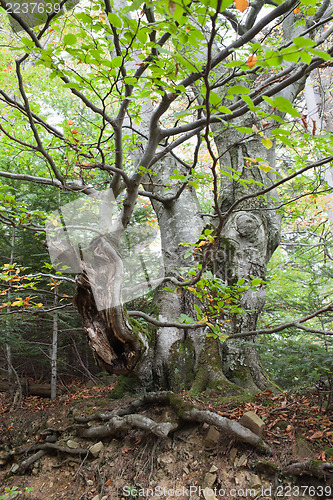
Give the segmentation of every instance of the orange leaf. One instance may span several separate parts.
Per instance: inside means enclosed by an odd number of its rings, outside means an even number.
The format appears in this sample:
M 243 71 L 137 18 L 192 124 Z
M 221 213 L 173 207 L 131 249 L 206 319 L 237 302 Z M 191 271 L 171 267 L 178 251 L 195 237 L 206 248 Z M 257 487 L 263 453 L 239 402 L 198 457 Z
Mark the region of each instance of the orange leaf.
M 37 305 L 37 307 L 42 307 L 43 305 L 43 303 L 39 303 L 35 305 Z
M 236 10 L 237 8 L 240 12 L 244 12 L 247 9 L 249 4 L 248 0 L 235 0 L 235 4 Z
M 297 14 L 301 12 L 300 8 L 298 7 L 297 6 L 294 10 L 294 14 Z
M 252 55 L 250 56 L 249 56 L 246 63 L 247 65 L 250 69 L 254 67 L 256 65 L 257 59 L 256 55 Z

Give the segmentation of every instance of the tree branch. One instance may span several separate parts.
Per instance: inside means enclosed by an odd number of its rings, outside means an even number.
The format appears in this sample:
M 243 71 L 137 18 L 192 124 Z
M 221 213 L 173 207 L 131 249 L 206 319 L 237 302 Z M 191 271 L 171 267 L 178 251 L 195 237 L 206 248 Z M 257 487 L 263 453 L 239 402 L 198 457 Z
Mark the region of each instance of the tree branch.
M 333 335 L 333 332 L 321 330 L 309 329 L 307 327 L 301 326 L 301 323 L 305 322 L 313 318 L 318 316 L 323 313 L 329 311 L 333 311 L 333 302 L 328 305 L 302 318 L 286 323 L 282 324 L 270 329 L 262 329 L 254 331 L 244 332 L 231 335 L 227 338 L 227 341 L 231 339 L 238 338 L 245 338 L 245 337 L 277 333 L 284 330 L 288 328 L 295 327 L 301 328 L 307 331 L 310 331 L 314 333 L 319 333 L 327 335 Z
M 207 323 L 190 323 L 190 324 L 164 321 L 160 321 L 140 311 L 132 310 L 133 311 L 128 311 L 128 315 L 132 317 L 140 317 L 144 319 L 150 323 L 158 327 L 171 327 L 185 329 L 195 329 L 204 327 Z

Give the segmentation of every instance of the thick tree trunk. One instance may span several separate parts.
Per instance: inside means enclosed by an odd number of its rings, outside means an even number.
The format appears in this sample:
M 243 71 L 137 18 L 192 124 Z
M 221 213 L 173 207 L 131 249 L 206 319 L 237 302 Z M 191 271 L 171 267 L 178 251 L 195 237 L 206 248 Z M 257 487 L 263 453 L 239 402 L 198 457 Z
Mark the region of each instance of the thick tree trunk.
M 242 277 L 249 286 L 253 279 L 265 280 L 266 267 L 280 240 L 280 216 L 276 211 L 276 194 L 273 190 L 265 199 L 253 199 L 240 206 L 229 218 L 222 232 L 220 240 L 220 253 L 222 257 L 219 263 L 218 275 L 230 286 L 235 285 Z M 233 128 L 216 135 L 215 140 L 219 154 L 221 170 L 228 172 L 232 171 L 240 176 L 242 183 L 237 180 L 230 181 L 228 177 L 222 175 L 220 203 L 221 212 L 226 212 L 233 203 L 245 195 L 259 190 L 261 185 L 270 185 L 275 179 L 274 173 L 267 174 L 259 168 L 255 158 L 264 159 L 270 167 L 275 168 L 274 145 L 269 151 L 265 148 L 259 135 L 244 140 L 241 134 Z M 252 391 L 269 388 L 271 384 L 267 379 L 260 365 L 256 350 L 253 344 L 256 339 L 252 338 L 245 342 L 228 340 L 222 347 L 223 370 L 228 379 Z M 256 288 L 249 288 L 241 298 L 242 314 L 234 314 L 224 323 L 227 335 L 256 330 L 257 321 L 265 302 L 265 288 L 263 283 Z M 254 117 L 248 117 L 248 122 L 241 125 L 248 126 L 257 125 Z
M 261 369 L 253 347 L 234 341 L 223 344 L 218 340 L 207 338 L 205 328 L 191 330 L 168 327 L 157 328 L 153 342 L 145 343 L 143 329 L 134 332 L 121 304 L 101 310 L 97 308 L 91 287 L 101 295 L 121 293 L 117 286 L 121 283 L 122 269 L 115 250 L 106 237 L 94 239 L 90 249 L 99 261 L 103 260 L 114 263 L 114 271 L 104 275 L 105 282 L 96 276 L 95 283 L 89 282 L 85 274 L 78 279 L 78 291 L 75 301 L 84 321 L 84 326 L 99 363 L 107 371 L 121 375 L 132 375 L 130 384 L 125 383 L 118 392 L 121 397 L 123 389 L 148 390 L 152 388 L 170 389 L 177 391 L 184 389 L 201 392 L 211 387 L 225 393 L 239 392 L 238 385 L 254 392 L 270 386 Z M 215 264 L 217 275 L 224 278 L 227 284 L 232 285 L 240 278 L 264 278 L 266 265 L 277 244 L 279 236 L 279 218 L 262 211 L 263 205 L 257 203 L 251 212 L 243 211 L 233 214 L 225 226 Z M 153 202 L 159 223 L 166 276 L 179 276 L 180 269 L 189 265 L 184 256 L 188 249 L 182 243 L 196 243 L 206 223 L 193 188 L 186 188 L 180 197 L 169 203 Z M 189 291 L 180 289 L 172 293 L 162 285 L 155 293 L 155 303 L 160 321 L 177 321 L 181 313 L 194 317 L 194 297 Z M 228 334 L 255 329 L 257 318 L 263 305 L 263 295 L 261 289 L 257 292 L 250 290 L 243 296 L 242 304 L 246 314 L 232 316 L 232 322 L 225 322 Z M 180 168 L 172 158 L 168 158 L 160 164 L 154 183 L 162 185 L 168 181 L 175 168 Z M 228 200 L 226 195 L 230 192 L 230 186 L 222 187 L 222 207 Z M 235 198 L 242 195 L 236 183 L 233 189 Z M 251 155 L 248 145 L 244 156 Z M 242 167 L 238 157 L 238 169 Z M 256 170 L 255 175 L 260 176 L 260 171 Z M 93 275 L 89 272 L 90 282 Z
M 184 256 L 188 249 L 181 245 L 185 242 L 194 243 L 198 240 L 205 222 L 200 214 L 201 210 L 193 188 L 187 187 L 179 198 L 173 201 L 169 206 L 156 201 L 153 204 L 158 220 L 161 233 L 162 250 L 166 276 L 179 276 L 179 269 L 187 266 Z M 191 333 L 187 330 L 181 330 L 176 328 L 164 327 L 157 330 L 156 334 L 153 366 L 154 380 L 157 385 L 164 388 L 177 390 L 181 387 L 188 387 L 193 379 L 198 363 L 198 359 L 204 337 L 202 330 L 198 329 Z M 160 321 L 176 321 L 181 313 L 193 315 L 193 297 L 185 290 L 173 293 L 165 290 L 165 285 L 157 290 L 155 299 Z M 172 157 L 168 157 L 159 164 L 156 179 L 157 184 L 164 184 L 170 181 L 170 177 L 175 169 L 181 168 Z M 175 193 L 168 193 L 168 197 Z
M 140 330 L 136 331 L 131 325 L 127 317 L 121 302 L 121 289 L 123 277 L 123 270 L 122 261 L 113 243 L 105 236 L 101 236 L 92 241 L 89 250 L 94 257 L 82 264 L 84 271 L 77 279 L 77 291 L 74 302 L 83 318 L 83 325 L 88 337 L 91 346 L 101 367 L 111 373 L 126 375 L 132 374 L 147 345 L 147 341 Z
M 201 392 L 208 388 L 214 388 L 226 392 L 237 390 L 230 380 L 254 393 L 271 385 L 262 371 L 254 349 L 249 346 L 244 347 L 240 341 L 229 342 L 223 344 L 218 340 L 206 337 L 207 332 L 203 329 L 183 330 L 168 327 L 159 329 L 156 333 L 153 367 L 154 380 L 158 387 L 175 390 L 189 389 L 195 392 Z M 227 257 L 213 263 L 219 276 L 223 276 L 227 284 L 233 284 L 238 278 L 250 276 L 264 278 L 267 263 L 279 240 L 279 218 L 269 215 L 265 221 L 257 216 L 245 212 L 236 214 L 228 223 L 221 239 L 232 251 L 222 253 Z M 154 206 L 160 226 L 166 275 L 177 275 L 180 268 L 189 266 L 183 256 L 187 249 L 181 246 L 182 242 L 196 243 L 206 223 L 201 215 L 195 191 L 187 188 L 181 197 L 168 206 L 155 202 Z M 161 288 L 156 295 L 156 304 L 158 308 L 160 321 L 176 320 L 181 313 L 194 316 L 194 296 L 184 289 L 175 294 Z M 257 318 L 263 305 L 263 293 L 251 291 L 243 297 L 242 305 L 246 311 L 244 316 L 233 317 L 231 333 L 255 328 Z M 163 184 L 174 170 L 175 166 L 172 160 L 162 164 L 155 183 Z M 238 377 L 234 375 L 237 364 Z M 241 236 L 237 231 L 244 232 Z

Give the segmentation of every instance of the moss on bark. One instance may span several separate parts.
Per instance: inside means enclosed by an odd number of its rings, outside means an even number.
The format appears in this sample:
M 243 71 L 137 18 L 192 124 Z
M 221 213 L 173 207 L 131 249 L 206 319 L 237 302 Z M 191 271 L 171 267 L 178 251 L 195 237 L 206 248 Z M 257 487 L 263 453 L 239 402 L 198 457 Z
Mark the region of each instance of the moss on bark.
M 116 385 L 109 395 L 109 399 L 121 399 L 127 396 L 138 394 L 140 392 L 142 392 L 142 387 L 138 384 L 138 380 L 135 375 L 127 376 L 120 375 Z
M 175 342 L 171 349 L 170 358 L 169 381 L 171 389 L 176 391 L 187 390 L 191 387 L 195 376 L 194 371 L 195 353 L 193 343 L 191 338 L 186 338 L 183 342 L 179 341 Z

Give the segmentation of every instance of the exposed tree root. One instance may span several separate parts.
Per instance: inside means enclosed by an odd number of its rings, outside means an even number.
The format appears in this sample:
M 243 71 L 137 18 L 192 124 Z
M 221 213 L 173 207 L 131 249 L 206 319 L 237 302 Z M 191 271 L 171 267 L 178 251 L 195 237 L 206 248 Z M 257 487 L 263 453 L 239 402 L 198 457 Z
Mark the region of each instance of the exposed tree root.
M 43 450 L 40 450 L 31 456 L 27 459 L 21 462 L 21 463 L 18 470 L 17 469 L 17 473 L 23 473 L 33 464 L 37 461 L 43 456 L 47 453 L 47 451 L 42 449 Z
M 191 411 L 184 412 L 183 417 L 184 419 L 195 422 L 206 423 L 214 425 L 223 431 L 231 435 L 239 441 L 252 445 L 260 451 L 266 453 L 271 453 L 269 445 L 263 441 L 261 437 L 251 431 L 236 421 L 228 419 L 210 411 L 206 411 L 195 409 L 189 410 Z
M 238 440 L 251 445 L 255 447 L 262 452 L 266 453 L 270 453 L 270 447 L 257 435 L 237 422 L 209 411 L 198 410 L 181 399 L 171 392 L 163 391 L 165 392 L 149 393 L 134 401 L 125 409 L 121 409 L 108 414 L 104 413 L 99 413 L 89 417 L 89 421 L 98 420 L 107 421 L 106 425 L 91 427 L 80 433 L 82 437 L 100 439 L 105 437 L 114 435 L 120 430 L 122 431 L 127 430 L 131 427 L 135 427 L 150 431 L 160 437 L 166 437 L 170 432 L 174 432 L 186 421 L 205 423 L 215 426 L 231 435 Z M 174 409 L 177 422 L 169 422 L 157 423 L 153 420 L 134 413 L 146 406 L 156 404 L 169 405 Z M 81 423 L 88 418 L 79 418 L 75 419 Z
M 103 438 L 115 435 L 120 431 L 128 431 L 129 429 L 134 427 L 151 432 L 159 437 L 167 437 L 170 432 L 175 431 L 178 427 L 178 423 L 166 422 L 158 423 L 147 417 L 135 414 L 131 414 L 123 417 L 116 416 L 111 418 L 105 426 L 101 426 L 91 427 L 84 431 L 81 436 L 86 438 L 97 439 Z
M 164 391 L 165 392 L 148 393 L 133 401 L 125 408 L 121 408 L 111 412 L 100 412 L 87 416 L 77 416 L 74 423 L 64 428 L 44 430 L 39 436 L 39 441 L 27 447 L 11 451 L 4 456 L 0 457 L 0 462 L 3 466 L 15 460 L 19 466 L 11 469 L 12 473 L 25 473 L 33 464 L 47 453 L 58 454 L 63 460 L 64 456 L 76 456 L 82 460 L 95 456 L 93 447 L 77 443 L 76 447 L 72 448 L 66 445 L 62 436 L 65 434 L 67 439 L 68 431 L 73 430 L 80 438 L 98 440 L 127 432 L 132 428 L 140 429 L 151 433 L 160 438 L 164 438 L 183 427 L 186 422 L 206 423 L 214 426 L 241 442 L 251 445 L 261 452 L 266 453 L 271 453 L 269 445 L 259 436 L 243 426 L 238 422 L 219 415 L 211 411 L 198 409 L 172 392 Z M 298 463 L 290 464 L 281 471 L 283 475 L 294 476 L 307 475 L 326 480 L 333 476 L 333 464 L 312 460 L 308 460 Z M 168 416 L 167 421 L 158 421 L 139 412 L 152 406 L 167 406 L 172 408 L 172 417 Z M 17 459 L 24 454 L 24 460 Z
M 307 459 L 306 461 L 294 463 L 289 465 L 282 470 L 282 473 L 287 476 L 301 476 L 306 475 L 315 477 L 319 479 L 324 479 L 325 481 L 333 477 L 333 464 L 311 459 Z

